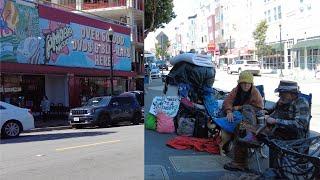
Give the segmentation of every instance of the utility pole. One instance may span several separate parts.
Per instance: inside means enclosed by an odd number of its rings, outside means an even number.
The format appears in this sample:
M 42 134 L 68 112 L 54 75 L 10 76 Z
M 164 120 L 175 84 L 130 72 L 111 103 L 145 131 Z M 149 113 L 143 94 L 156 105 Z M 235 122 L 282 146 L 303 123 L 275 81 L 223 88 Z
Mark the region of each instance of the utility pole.
M 230 56 L 231 54 L 231 34 L 230 36 L 229 46 L 230 52 Z
M 280 32 L 280 77 L 283 77 L 282 66 L 282 56 L 281 58 L 282 54 L 282 46 L 281 31 L 281 24 L 279 24 Z
M 164 53 L 164 48 L 163 48 L 164 45 L 163 45 L 163 36 L 161 36 L 161 57 L 162 57 L 162 60 L 164 62 L 163 53 Z M 160 68 L 161 67 L 161 70 L 162 70 L 162 75 L 161 76 L 163 76 L 163 65 L 161 64 Z M 162 62 L 161 63 L 162 63 Z

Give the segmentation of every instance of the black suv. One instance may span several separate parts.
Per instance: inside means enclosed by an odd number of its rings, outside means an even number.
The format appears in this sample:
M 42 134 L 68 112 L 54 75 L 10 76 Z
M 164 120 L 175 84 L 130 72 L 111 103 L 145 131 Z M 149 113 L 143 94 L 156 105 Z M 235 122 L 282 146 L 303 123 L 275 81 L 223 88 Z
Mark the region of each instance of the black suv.
M 142 116 L 141 106 L 139 102 L 135 96 L 127 95 L 120 95 L 115 97 L 107 96 L 99 97 L 95 97 L 91 99 L 82 107 L 75 108 L 70 110 L 69 119 L 70 124 L 75 128 L 80 128 L 85 125 L 104 127 L 124 121 L 130 121 L 134 124 L 139 124 L 141 120 Z

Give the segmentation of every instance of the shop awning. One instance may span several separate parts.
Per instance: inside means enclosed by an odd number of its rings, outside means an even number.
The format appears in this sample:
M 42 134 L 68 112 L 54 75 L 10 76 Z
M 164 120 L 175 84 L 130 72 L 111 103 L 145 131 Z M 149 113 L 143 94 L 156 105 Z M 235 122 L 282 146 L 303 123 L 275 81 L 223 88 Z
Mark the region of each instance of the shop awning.
M 320 49 L 320 38 L 316 39 L 311 39 L 302 41 L 298 41 L 294 46 L 293 44 L 292 50 L 298 50 L 306 47 L 308 49 Z
M 280 43 L 275 43 L 270 45 L 272 50 L 273 48 L 275 51 L 279 51 L 284 50 L 284 45 L 282 42 L 280 46 Z
M 110 70 L 97 69 L 91 68 L 69 67 L 58 66 L 40 65 L 25 64 L 17 63 L 13 63 L 1 62 L 1 73 L 5 73 L 24 74 L 50 74 L 63 75 L 72 74 L 82 76 L 110 76 Z M 113 72 L 114 76 L 127 77 L 135 77 L 137 73 L 130 71 L 124 71 L 114 70 Z

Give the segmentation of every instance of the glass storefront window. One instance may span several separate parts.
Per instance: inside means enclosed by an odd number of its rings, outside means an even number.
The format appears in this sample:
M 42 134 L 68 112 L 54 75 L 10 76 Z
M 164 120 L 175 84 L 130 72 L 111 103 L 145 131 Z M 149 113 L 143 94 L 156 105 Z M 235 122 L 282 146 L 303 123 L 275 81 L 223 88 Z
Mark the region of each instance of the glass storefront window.
M 1 86 L 0 90 L 1 94 L 1 101 L 2 101 L 21 107 L 28 108 L 35 112 L 39 111 L 40 109 L 40 104 L 42 97 L 45 93 L 44 76 L 28 75 L 12 75 L 5 74 L 1 75 Z

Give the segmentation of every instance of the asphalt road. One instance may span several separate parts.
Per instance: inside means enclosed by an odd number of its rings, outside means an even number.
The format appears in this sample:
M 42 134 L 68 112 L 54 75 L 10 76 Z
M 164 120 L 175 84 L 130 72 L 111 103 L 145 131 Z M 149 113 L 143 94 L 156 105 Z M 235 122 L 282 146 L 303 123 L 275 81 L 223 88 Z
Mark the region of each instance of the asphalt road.
M 135 126 L 123 126 L 108 128 L 103 128 L 95 129 L 91 128 L 85 129 L 72 129 L 47 132 L 42 132 L 21 134 L 21 137 L 14 139 L 9 139 L 1 140 L 0 151 L 0 179 L 3 180 L 58 180 L 84 180 L 117 179 L 121 180 L 134 179 L 140 180 L 144 178 L 144 125 L 137 125 Z

